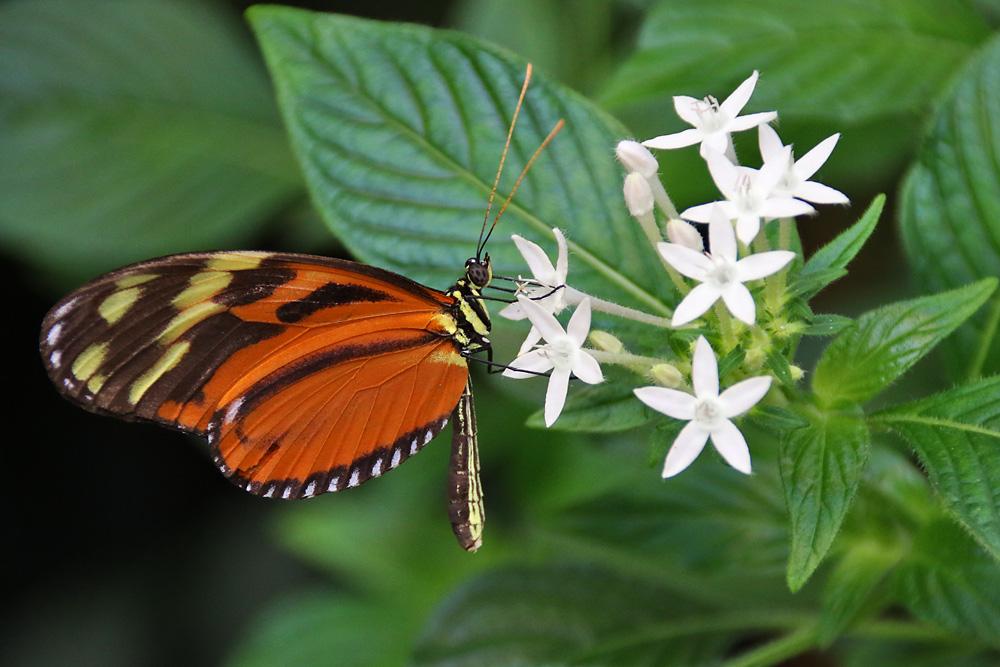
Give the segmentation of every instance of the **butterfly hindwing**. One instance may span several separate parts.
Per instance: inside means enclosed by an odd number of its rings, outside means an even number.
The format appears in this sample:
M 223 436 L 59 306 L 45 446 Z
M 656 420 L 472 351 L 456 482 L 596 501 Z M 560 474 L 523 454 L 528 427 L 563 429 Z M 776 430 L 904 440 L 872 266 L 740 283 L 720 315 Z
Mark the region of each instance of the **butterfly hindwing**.
M 209 437 L 219 466 L 240 485 L 255 493 L 288 498 L 301 497 L 354 485 L 394 467 L 440 431 L 461 396 L 469 372 L 454 340 L 453 298 L 392 273 L 352 262 L 300 255 L 245 252 L 179 254 L 126 267 L 90 282 L 53 307 L 42 326 L 41 351 L 50 376 L 65 396 L 92 411 L 157 422 Z

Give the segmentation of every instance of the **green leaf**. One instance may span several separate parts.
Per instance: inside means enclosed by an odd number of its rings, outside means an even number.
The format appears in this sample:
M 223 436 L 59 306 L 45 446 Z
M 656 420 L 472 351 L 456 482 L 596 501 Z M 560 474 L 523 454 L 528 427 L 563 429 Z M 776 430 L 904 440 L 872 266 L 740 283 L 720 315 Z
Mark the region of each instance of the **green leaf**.
M 173 252 L 236 246 L 250 239 L 276 210 L 302 191 L 301 179 L 280 123 L 265 74 L 238 18 L 212 2 L 117 2 L 110 0 L 78 0 L 70 17 L 62 0 L 31 0 L 0 5 L 0 162 L 0 242 L 51 272 L 74 281 L 125 262 Z
M 940 105 L 917 162 L 906 176 L 901 194 L 900 217 L 905 250 L 913 266 L 915 276 L 925 291 L 940 291 L 984 277 L 1000 275 L 1000 166 L 995 158 L 1000 149 L 1000 39 L 996 38 L 968 65 Z M 982 360 L 973 373 L 991 374 L 1000 371 L 1000 341 L 996 334 L 999 311 L 980 314 L 945 347 L 955 379 L 979 356 Z
M 854 324 L 854 321 L 847 317 L 830 314 L 820 314 L 813 317 L 811 322 L 802 330 L 802 335 L 823 336 L 835 335 L 845 330 Z
M 810 424 L 809 420 L 792 410 L 776 406 L 758 405 L 747 416 L 754 421 L 772 430 L 807 428 Z
M 573 432 L 607 433 L 630 430 L 646 424 L 649 420 L 650 411 L 635 397 L 630 388 L 624 388 L 618 385 L 598 386 L 575 389 L 567 398 L 566 405 L 557 420 L 550 429 Z M 533 428 L 545 428 L 544 411 L 540 409 L 529 417 L 527 425 Z
M 996 278 L 988 278 L 968 286 L 943 293 L 888 305 L 862 315 L 855 326 L 842 333 L 827 347 L 819 361 L 813 377 L 813 388 L 820 397 L 830 403 L 840 398 L 860 403 L 873 397 L 898 378 L 979 308 L 994 291 L 997 283 Z
M 710 615 L 686 616 L 700 611 L 700 607 L 654 581 L 622 575 L 614 570 L 570 563 L 557 563 L 543 567 L 500 570 L 478 577 L 454 592 L 430 619 L 416 649 L 415 663 L 421 665 L 470 664 L 536 665 L 579 664 L 645 664 L 670 665 L 710 664 L 726 645 L 724 634 Z M 670 630 L 671 623 L 686 617 L 686 622 Z
M 953 521 L 939 520 L 929 523 L 917 538 L 909 558 L 900 565 L 894 578 L 894 586 L 899 598 L 909 611 L 919 618 L 944 627 L 958 634 L 975 638 L 987 645 L 1000 648 L 1000 568 Z
M 821 645 L 828 646 L 846 629 L 851 625 L 865 608 L 871 605 L 874 594 L 879 589 L 898 560 L 898 553 L 888 550 L 879 542 L 854 543 L 843 555 L 827 579 L 824 589 L 818 636 Z
M 316 205 L 332 229 L 360 259 L 435 285 L 452 284 L 475 246 L 525 69 L 525 63 L 478 40 L 421 26 L 373 22 L 282 7 L 258 6 L 248 12 L 278 90 L 279 103 Z M 534 150 L 561 117 L 567 126 L 540 156 L 521 185 L 488 247 L 497 273 L 515 276 L 524 263 L 508 236 L 514 232 L 539 243 L 554 257 L 553 224 L 567 227 L 573 261 L 572 282 L 586 291 L 610 296 L 666 315 L 668 307 L 652 294 L 667 289 L 669 300 L 676 300 L 654 252 L 621 203 L 621 172 L 613 157 L 613 145 L 627 133 L 618 123 L 575 93 L 534 74 L 497 193 L 501 203 Z
M 870 449 L 870 434 L 858 411 L 857 415 L 812 413 L 809 428 L 781 431 L 780 472 L 791 523 L 791 548 L 786 579 L 791 590 L 796 591 L 802 587 L 824 558 L 839 530 L 857 490 Z
M 949 0 L 897 0 L 863 1 L 817 0 L 806 3 L 795 0 L 704 0 L 696 3 L 659 2 L 643 26 L 636 52 L 619 72 L 602 98 L 613 107 L 644 105 L 671 109 L 670 94 L 725 94 L 756 69 L 765 73 L 766 83 L 755 97 L 755 108 L 781 108 L 782 114 L 805 115 L 852 123 L 883 116 L 918 112 L 928 108 L 935 94 L 990 33 L 989 25 L 966 3 Z
M 783 384 L 787 386 L 794 386 L 795 383 L 792 377 L 790 365 L 786 356 L 780 352 L 775 351 L 769 354 L 766 359 L 766 363 L 768 367 L 775 375 L 778 380 Z
M 846 273 L 846 267 L 861 249 L 874 230 L 885 203 L 885 195 L 878 195 L 857 223 L 839 235 L 832 241 L 812 255 L 796 279 L 795 285 L 801 284 L 808 287 L 799 287 L 798 293 L 808 300 L 828 284 Z
M 922 400 L 890 408 L 870 416 L 871 423 L 886 425 L 902 435 L 914 449 L 929 478 L 940 494 L 947 508 L 994 557 L 1000 560 L 1000 377 L 994 377 L 946 391 Z

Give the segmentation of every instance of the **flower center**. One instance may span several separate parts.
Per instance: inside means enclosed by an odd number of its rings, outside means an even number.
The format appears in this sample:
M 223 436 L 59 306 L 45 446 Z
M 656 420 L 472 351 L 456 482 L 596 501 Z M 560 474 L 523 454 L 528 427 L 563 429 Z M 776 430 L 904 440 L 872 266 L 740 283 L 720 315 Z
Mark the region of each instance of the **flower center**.
M 576 357 L 577 346 L 571 337 L 565 334 L 549 342 L 545 347 L 545 355 L 552 363 L 555 368 L 561 370 L 571 370 Z
M 705 428 L 710 430 L 714 428 L 723 418 L 721 407 L 717 399 L 713 397 L 698 399 L 695 409 L 695 415 L 694 420 L 698 422 Z
M 695 104 L 695 110 L 701 122 L 701 128 L 703 132 L 709 133 L 718 131 L 727 125 L 729 120 L 720 111 L 720 107 L 716 98 L 709 96 Z
M 724 258 L 718 258 L 713 256 L 714 266 L 708 273 L 707 278 L 713 285 L 720 288 L 724 288 L 735 281 L 734 273 L 735 265 Z

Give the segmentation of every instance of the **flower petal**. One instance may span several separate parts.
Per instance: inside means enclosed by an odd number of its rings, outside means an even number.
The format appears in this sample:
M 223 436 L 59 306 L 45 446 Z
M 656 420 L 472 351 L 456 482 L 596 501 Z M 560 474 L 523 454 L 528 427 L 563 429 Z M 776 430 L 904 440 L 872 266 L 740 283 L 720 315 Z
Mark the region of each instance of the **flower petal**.
M 709 433 L 696 423 L 691 421 L 681 430 L 667 454 L 662 475 L 665 479 L 676 475 L 688 467 L 699 455 L 708 439 Z
M 771 122 L 777 119 L 778 115 L 776 111 L 768 111 L 741 116 L 734 118 L 727 128 L 730 132 L 737 132 L 760 126 Z
M 702 121 L 698 110 L 703 101 L 692 97 L 684 95 L 677 95 L 672 98 L 674 108 L 678 116 L 683 120 L 696 128 L 700 127 Z
M 707 223 L 710 221 L 713 208 L 717 206 L 723 206 L 729 202 L 718 201 L 691 207 L 683 211 L 680 215 L 681 218 L 695 222 Z
M 703 134 L 700 130 L 692 128 L 680 132 L 666 135 L 662 135 L 646 141 L 642 142 L 645 147 L 656 149 L 673 149 L 687 147 L 698 143 L 702 140 Z
M 663 258 L 680 273 L 695 280 L 704 281 L 715 265 L 711 259 L 703 253 L 679 244 L 661 242 L 657 244 L 657 249 Z
M 712 218 L 709 224 L 709 239 L 711 255 L 715 259 L 721 259 L 731 263 L 736 263 L 738 251 L 735 232 L 732 223 L 725 215 L 721 207 L 715 207 L 712 214 Z
M 795 162 L 794 169 L 796 175 L 804 181 L 807 181 L 828 159 L 839 140 L 840 134 L 836 133 L 821 142 Z
M 538 343 L 541 338 L 541 334 L 536 327 L 532 325 L 526 337 L 522 343 L 517 354 L 519 357 L 528 353 Z
M 738 282 L 732 282 L 722 292 L 721 296 L 727 308 L 734 317 L 749 325 L 754 325 L 756 313 L 755 303 L 750 292 L 746 286 Z
M 542 248 L 536 244 L 517 235 L 512 235 L 512 239 L 525 260 L 536 279 L 544 283 L 549 284 L 556 272 L 550 260 Z
M 797 199 L 782 197 L 776 197 L 767 199 L 761 213 L 767 220 L 778 218 L 790 218 L 815 213 L 815 209 L 805 202 Z
M 736 184 L 740 176 L 739 168 L 730 161 L 722 152 L 708 151 L 704 156 L 713 180 L 720 192 L 728 199 L 732 200 L 735 194 Z M 688 217 L 683 214 L 682 217 Z
M 747 103 L 751 96 L 755 88 L 759 75 L 758 71 L 754 70 L 751 75 L 738 86 L 726 99 L 720 106 L 720 110 L 728 114 L 731 118 L 735 118 Z
M 719 403 L 723 411 L 723 416 L 730 420 L 747 412 L 767 394 L 772 383 L 772 378 L 768 376 L 755 376 L 741 381 L 727 388 L 719 397 Z
M 552 362 L 546 355 L 544 350 L 538 349 L 530 352 L 513 360 L 503 372 L 504 377 L 515 379 L 523 379 L 534 377 L 540 373 L 544 373 L 553 368 Z
M 742 283 L 763 278 L 772 275 L 786 266 L 796 257 L 796 252 L 780 250 L 752 254 L 736 262 L 734 268 L 734 276 L 736 280 Z
M 564 330 L 556 318 L 542 306 L 523 295 L 518 295 L 518 300 L 531 323 L 537 328 L 546 341 L 550 341 L 555 339 L 564 334 Z
M 746 245 L 750 244 L 759 232 L 760 226 L 760 219 L 759 215 L 745 214 L 738 217 L 736 223 L 736 234 L 740 241 Z
M 566 332 L 578 347 L 583 345 L 590 331 L 591 317 L 591 304 L 589 298 L 585 298 L 579 305 L 573 313 L 567 326 Z
M 564 406 L 567 392 L 570 373 L 568 369 L 564 370 L 554 369 L 550 375 L 546 393 L 544 412 L 546 426 L 549 427 L 555 422 Z
M 584 350 L 579 350 L 578 355 L 571 369 L 574 375 L 582 381 L 588 384 L 598 384 L 604 381 L 604 377 L 600 365 L 589 353 Z
M 718 363 L 713 348 L 704 336 L 699 336 L 692 359 L 692 382 L 697 399 L 716 398 L 719 394 Z
M 724 420 L 713 429 L 710 435 L 715 448 L 727 463 L 740 472 L 747 474 L 751 474 L 751 467 L 750 454 L 744 437 L 738 428 L 729 420 Z
M 758 141 L 761 158 L 764 163 L 771 161 L 781 152 L 784 146 L 775 130 L 770 125 L 765 123 L 758 126 Z
M 785 146 L 770 160 L 765 162 L 756 173 L 753 181 L 755 193 L 764 198 L 768 198 L 785 174 L 791 164 L 791 146 Z
M 671 322 L 671 327 L 679 327 L 696 319 L 709 310 L 722 294 L 716 287 L 706 283 L 702 283 L 693 288 L 676 307 Z
M 499 311 L 499 316 L 515 321 L 524 319 L 528 316 L 524 312 L 519 303 L 516 302 L 509 304 Z
M 557 260 L 555 270 L 557 280 L 560 285 L 565 283 L 568 273 L 568 249 L 566 239 L 562 231 L 557 227 L 552 230 L 557 242 Z
M 693 395 L 678 390 L 662 387 L 649 386 L 634 389 L 633 392 L 639 400 L 654 410 L 676 419 L 688 421 L 694 419 L 697 400 Z
M 799 185 L 792 194 L 797 198 L 810 202 L 818 204 L 846 204 L 850 203 L 848 197 L 841 192 L 833 188 L 817 182 L 808 181 Z

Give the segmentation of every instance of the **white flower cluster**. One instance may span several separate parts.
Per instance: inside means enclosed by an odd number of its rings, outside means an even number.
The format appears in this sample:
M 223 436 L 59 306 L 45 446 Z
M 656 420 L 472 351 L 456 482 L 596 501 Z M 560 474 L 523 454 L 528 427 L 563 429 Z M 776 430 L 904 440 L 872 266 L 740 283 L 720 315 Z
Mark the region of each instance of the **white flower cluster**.
M 553 229 L 559 251 L 555 267 L 539 246 L 518 236 L 513 238 L 534 276 L 520 281 L 517 301 L 499 313 L 511 319 L 529 319 L 533 328 L 504 376 L 521 379 L 550 372 L 544 412 L 546 426 L 551 426 L 562 412 L 571 375 L 590 385 L 604 381 L 599 363 L 620 363 L 632 368 L 645 364 L 648 376 L 661 385 L 635 388 L 636 397 L 651 408 L 688 424 L 681 430 L 667 454 L 662 477 L 675 476 L 693 462 L 710 438 L 719 454 L 737 471 L 751 473 L 750 452 L 744 437 L 731 420 L 746 413 L 768 393 L 773 379 L 768 374 L 744 379 L 720 392 L 716 353 L 704 335 L 697 338 L 690 364 L 691 394 L 676 388 L 683 385 L 677 367 L 667 362 L 626 354 L 611 335 L 591 336 L 592 341 L 612 339 L 617 346 L 604 344 L 601 349 L 583 347 L 589 335 L 592 309 L 661 326 L 682 327 L 704 316 L 720 299 L 726 311 L 715 310 L 721 320 L 729 315 L 750 328 L 757 323 L 757 306 L 748 285 L 780 273 L 796 256 L 788 249 L 768 250 L 766 241 L 756 240 L 763 224 L 776 219 L 789 219 L 816 212 L 810 203 L 845 204 L 849 201 L 841 192 L 809 180 L 830 155 L 840 136 L 832 135 L 795 162 L 791 146 L 785 146 L 768 123 L 777 119 L 776 111 L 739 116 L 755 87 L 759 75 L 756 71 L 721 104 L 711 97 L 701 100 L 683 96 L 674 97 L 675 110 L 693 128 L 643 142 L 621 141 L 615 150 L 628 172 L 623 186 L 626 205 L 656 249 L 683 297 L 668 321 L 588 296 L 566 284 L 568 269 L 568 244 L 561 230 Z M 679 149 L 699 143 L 700 153 L 724 199 L 686 209 L 678 214 L 658 177 L 658 163 L 648 149 Z M 760 170 L 739 165 L 730 133 L 757 127 L 762 163 Z M 565 331 L 555 317 L 568 306 L 577 306 Z M 708 223 L 709 252 L 704 251 L 703 235 L 690 223 Z M 656 208 L 667 218 L 665 242 L 656 219 Z M 692 288 L 685 284 L 681 275 L 699 283 Z M 754 253 L 750 246 L 765 248 Z

